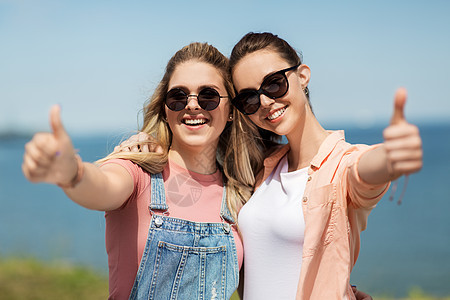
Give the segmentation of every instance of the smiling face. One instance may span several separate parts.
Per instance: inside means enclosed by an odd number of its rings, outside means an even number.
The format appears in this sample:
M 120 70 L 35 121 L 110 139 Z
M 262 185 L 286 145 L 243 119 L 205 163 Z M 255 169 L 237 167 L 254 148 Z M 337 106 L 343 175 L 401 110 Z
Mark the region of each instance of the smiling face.
M 306 115 L 309 109 L 308 102 L 303 90 L 308 85 L 310 73 L 309 68 L 305 65 L 301 65 L 298 69 L 286 72 L 286 76 L 289 83 L 289 89 L 282 98 L 272 99 L 262 94 L 260 96 L 261 105 L 257 112 L 248 117 L 258 126 L 262 128 L 273 132 L 279 135 L 288 135 L 301 127 L 306 118 Z M 259 89 L 263 81 L 267 76 L 280 70 L 292 67 L 289 63 L 274 51 L 267 49 L 249 53 L 241 59 L 233 69 L 233 82 L 238 93 L 243 90 L 248 89 Z
M 194 60 L 190 60 L 178 65 L 173 73 L 168 86 L 169 91 L 176 88 L 181 89 L 184 93 L 196 96 L 189 96 L 186 107 L 179 111 L 172 111 L 165 105 L 165 112 L 168 124 L 172 132 L 172 148 L 180 151 L 186 148 L 198 148 L 213 147 L 210 150 L 215 152 L 220 136 L 226 125 L 230 112 L 229 98 L 221 98 L 218 107 L 210 111 L 206 111 L 199 106 L 196 95 L 206 88 L 213 88 L 222 96 L 227 96 L 227 92 L 224 84 L 224 80 L 219 70 L 210 64 Z

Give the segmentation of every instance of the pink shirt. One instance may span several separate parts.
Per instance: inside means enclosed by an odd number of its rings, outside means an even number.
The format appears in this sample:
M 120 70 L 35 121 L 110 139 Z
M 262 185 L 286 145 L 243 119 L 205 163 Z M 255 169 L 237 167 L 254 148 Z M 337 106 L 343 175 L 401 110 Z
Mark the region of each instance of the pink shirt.
M 366 229 L 368 215 L 388 189 L 390 184 L 370 185 L 362 181 L 357 172 L 358 161 L 363 153 L 378 146 L 352 145 L 344 141 L 344 131 L 333 131 L 325 140 L 320 147 L 318 152 L 311 162 L 308 171 L 308 180 L 302 200 L 302 207 L 305 223 L 305 237 L 302 256 L 302 263 L 296 298 L 297 300 L 316 299 L 355 299 L 349 283 L 351 271 L 358 257 L 360 246 L 360 232 Z M 288 144 L 275 152 L 264 160 L 264 170 L 258 175 L 257 186 L 261 184 L 272 172 L 280 160 L 289 150 Z
M 114 159 L 105 163 L 113 163 L 118 164 L 125 168 L 133 178 L 134 184 L 134 190 L 131 196 L 121 208 L 105 213 L 106 223 L 106 250 L 108 254 L 109 274 L 109 299 L 128 299 L 146 243 L 151 217 L 148 207 L 151 193 L 150 175 L 129 160 Z M 169 215 L 173 217 L 198 222 L 222 222 L 220 215 L 223 187 L 222 175 L 220 171 L 210 175 L 199 174 L 189 171 L 170 161 L 163 170 L 163 176 Z M 233 232 L 238 256 L 239 268 L 242 264 L 243 256 L 243 245 L 234 225 Z

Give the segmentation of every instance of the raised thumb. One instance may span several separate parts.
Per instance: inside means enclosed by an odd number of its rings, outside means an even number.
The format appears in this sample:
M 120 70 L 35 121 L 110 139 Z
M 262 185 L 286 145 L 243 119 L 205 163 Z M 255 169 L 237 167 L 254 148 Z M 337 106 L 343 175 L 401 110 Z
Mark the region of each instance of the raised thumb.
M 394 99 L 394 109 L 390 124 L 392 125 L 397 124 L 401 122 L 406 121 L 405 118 L 404 113 L 404 109 L 406 102 L 407 97 L 407 93 L 406 89 L 403 88 L 399 88 L 396 92 Z
M 53 133 L 56 138 L 58 139 L 66 135 L 67 135 L 61 120 L 60 111 L 61 109 L 59 105 L 55 105 L 51 107 L 50 114 L 50 125 Z

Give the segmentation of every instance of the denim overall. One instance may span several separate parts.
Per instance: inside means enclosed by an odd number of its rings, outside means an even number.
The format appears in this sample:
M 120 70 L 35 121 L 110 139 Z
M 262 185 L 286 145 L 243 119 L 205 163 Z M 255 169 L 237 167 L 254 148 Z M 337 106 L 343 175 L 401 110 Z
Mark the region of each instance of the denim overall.
M 225 221 L 235 223 L 226 204 L 226 190 L 224 186 L 220 213 L 223 223 L 206 223 L 194 222 L 166 216 L 168 209 L 166 202 L 163 178 L 161 173 L 151 175 L 151 198 L 149 208 L 152 217 L 149 229 L 147 242 L 129 299 L 180 299 L 184 300 L 197 299 L 201 300 L 206 299 L 210 300 L 229 299 L 238 286 L 239 270 L 236 248 L 230 224 Z M 164 211 L 162 215 L 154 213 L 154 210 Z

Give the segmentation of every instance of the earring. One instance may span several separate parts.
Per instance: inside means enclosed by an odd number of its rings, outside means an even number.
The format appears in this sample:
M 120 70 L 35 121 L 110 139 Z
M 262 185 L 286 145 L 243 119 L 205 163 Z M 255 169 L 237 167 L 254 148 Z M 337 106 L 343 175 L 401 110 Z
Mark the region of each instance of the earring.
M 228 119 L 230 120 L 228 121 L 232 121 L 233 119 L 233 115 L 229 115 Z
M 306 95 L 310 94 L 309 93 L 308 87 L 304 88 L 303 90 L 305 94 Z

